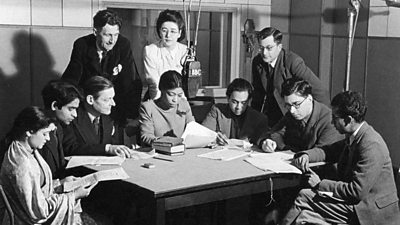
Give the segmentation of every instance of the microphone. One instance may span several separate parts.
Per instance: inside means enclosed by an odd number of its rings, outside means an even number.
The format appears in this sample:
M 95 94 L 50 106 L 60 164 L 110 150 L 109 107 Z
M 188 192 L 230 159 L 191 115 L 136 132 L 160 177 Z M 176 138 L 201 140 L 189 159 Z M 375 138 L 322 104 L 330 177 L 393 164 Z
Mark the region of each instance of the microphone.
M 350 0 L 349 3 L 352 8 L 353 6 L 353 10 L 354 8 L 358 13 L 360 6 L 360 4 L 361 0 Z
M 385 0 L 387 6 L 390 7 L 400 7 L 400 0 Z

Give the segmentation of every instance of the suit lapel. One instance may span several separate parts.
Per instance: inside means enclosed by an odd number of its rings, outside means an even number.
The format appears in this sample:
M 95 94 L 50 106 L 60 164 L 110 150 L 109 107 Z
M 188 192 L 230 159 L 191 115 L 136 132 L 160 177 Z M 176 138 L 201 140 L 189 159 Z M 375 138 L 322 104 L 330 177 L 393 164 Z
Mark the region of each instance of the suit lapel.
M 77 124 L 76 128 L 78 131 L 83 140 L 87 143 L 100 143 L 99 137 L 98 136 L 95 132 L 93 125 L 90 120 L 89 116 L 87 113 L 87 111 L 82 108 L 78 108 L 78 117 L 73 121 Z

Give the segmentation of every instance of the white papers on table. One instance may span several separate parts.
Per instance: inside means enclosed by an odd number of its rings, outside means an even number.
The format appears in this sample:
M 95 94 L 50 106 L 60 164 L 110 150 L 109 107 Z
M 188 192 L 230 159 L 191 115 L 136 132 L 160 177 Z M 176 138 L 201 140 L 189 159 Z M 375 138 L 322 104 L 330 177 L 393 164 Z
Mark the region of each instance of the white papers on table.
M 263 153 L 251 154 L 249 158 L 244 159 L 245 161 L 262 170 L 267 171 L 271 171 L 277 173 L 291 173 L 302 174 L 302 172 L 296 167 L 290 164 L 293 157 L 293 153 L 281 152 L 277 152 L 273 153 Z
M 183 140 L 184 138 L 184 143 L 186 148 L 199 148 L 204 147 L 208 145 L 216 140 L 217 133 L 216 132 L 209 129 L 194 121 L 190 122 L 186 126 L 184 133 L 182 135 Z
M 249 155 L 249 153 L 244 151 L 236 150 L 234 150 L 227 148 L 224 147 L 223 149 L 210 152 L 199 155 L 197 156 L 200 157 L 217 160 L 228 161 L 239 158 L 245 156 Z
M 96 182 L 112 180 L 125 179 L 129 178 L 129 176 L 124 170 L 122 167 L 118 167 L 118 168 L 106 170 L 99 171 L 85 176 L 74 181 L 64 183 L 63 186 L 63 191 L 65 192 L 69 192 L 77 188 L 82 186 L 85 187 L 90 185 Z
M 228 146 L 231 147 L 237 147 L 245 149 L 249 149 L 254 144 L 251 144 L 248 140 L 234 139 L 229 139 L 227 140 L 228 142 Z
M 118 156 L 71 156 L 66 167 L 67 169 L 79 166 L 86 165 L 120 165 L 124 162 L 125 158 Z

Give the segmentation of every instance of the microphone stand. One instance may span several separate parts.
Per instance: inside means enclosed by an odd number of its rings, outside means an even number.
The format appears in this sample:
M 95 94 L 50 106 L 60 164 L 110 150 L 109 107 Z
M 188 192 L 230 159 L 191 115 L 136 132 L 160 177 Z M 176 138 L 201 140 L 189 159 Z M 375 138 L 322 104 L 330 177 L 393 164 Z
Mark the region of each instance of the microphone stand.
M 344 90 L 347 91 L 349 90 L 350 76 L 351 63 L 352 49 L 354 38 L 357 23 L 360 5 L 360 4 L 359 0 L 350 0 L 350 6 L 348 9 L 348 38 L 347 53 L 346 68 L 345 79 Z

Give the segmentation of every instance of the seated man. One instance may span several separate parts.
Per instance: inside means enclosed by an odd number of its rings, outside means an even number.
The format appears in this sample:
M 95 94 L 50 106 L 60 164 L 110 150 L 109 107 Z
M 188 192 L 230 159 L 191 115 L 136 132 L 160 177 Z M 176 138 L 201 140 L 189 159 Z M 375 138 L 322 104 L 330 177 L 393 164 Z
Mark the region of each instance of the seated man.
M 63 142 L 63 127 L 60 125 L 69 125 L 77 116 L 77 110 L 79 106 L 80 100 L 82 97 L 80 93 L 76 87 L 68 82 L 54 80 L 56 81 L 51 81 L 42 89 L 42 96 L 45 109 L 56 118 L 55 124 L 57 128 L 56 130 L 50 133 L 50 139 L 44 146 L 40 152 L 43 157 L 48 164 L 55 179 L 62 179 L 65 175 L 65 170 L 66 162 L 64 158 L 64 152 L 62 144 Z
M 112 138 L 115 132 L 113 122 L 109 116 L 111 112 L 111 108 L 116 105 L 113 99 L 115 94 L 113 85 L 108 79 L 98 76 L 88 78 L 83 87 L 84 99 L 77 111 L 77 118 L 69 125 L 64 127 L 64 138 L 63 142 L 64 152 L 66 156 L 75 155 L 118 155 L 127 157 L 131 157 L 131 151 L 127 146 L 121 145 L 114 145 L 116 138 Z
M 300 78 L 293 77 L 285 81 L 282 85 L 282 90 L 281 94 L 284 99 L 285 105 L 288 111 L 285 115 L 271 130 L 261 137 L 259 143 L 264 151 L 269 152 L 273 152 L 276 150 L 291 150 L 295 152 L 325 145 L 333 143 L 343 138 L 335 129 L 331 122 L 331 110 L 325 105 L 314 100 L 312 93 L 312 87 L 308 82 Z
M 202 123 L 205 127 L 218 132 L 217 141 L 218 144 L 227 144 L 227 139 L 235 138 L 236 139 L 248 139 L 250 143 L 255 143 L 259 138 L 259 134 L 268 128 L 268 120 L 266 116 L 250 107 L 249 105 L 253 95 L 253 87 L 249 82 L 241 78 L 237 78 L 229 84 L 226 93 L 228 104 L 215 104 Z
M 397 193 L 393 175 L 392 164 L 388 149 L 384 140 L 364 119 L 367 107 L 360 93 L 349 91 L 337 94 L 332 101 L 332 121 L 335 127 L 340 133 L 345 134 L 346 138 L 333 144 L 296 153 L 294 161 L 295 165 L 305 172 L 308 179 L 309 188 L 301 190 L 291 208 L 282 221 L 281 225 L 300 224 L 337 224 L 346 223 L 355 224 L 400 224 L 400 216 Z M 317 161 L 338 162 L 337 180 L 322 179 L 309 168 L 309 162 L 319 162 Z

